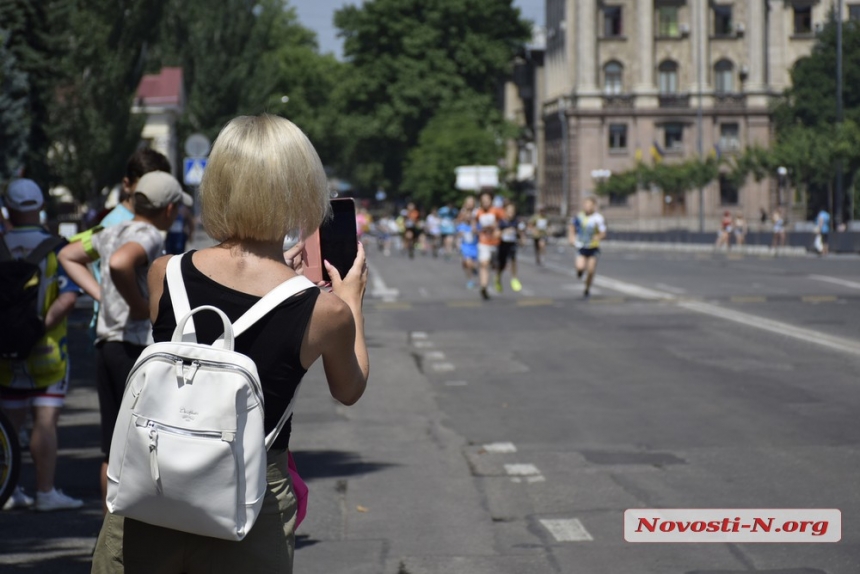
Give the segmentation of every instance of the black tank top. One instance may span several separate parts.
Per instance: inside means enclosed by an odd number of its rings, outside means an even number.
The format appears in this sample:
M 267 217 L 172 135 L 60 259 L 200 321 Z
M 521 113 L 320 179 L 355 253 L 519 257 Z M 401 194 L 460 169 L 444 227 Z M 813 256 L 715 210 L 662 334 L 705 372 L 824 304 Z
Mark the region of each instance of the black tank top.
M 264 395 L 264 427 L 267 434 L 274 429 L 295 393 L 302 378 L 306 372 L 300 361 L 301 344 L 319 293 L 319 288 L 310 288 L 284 302 L 235 339 L 235 350 L 248 356 L 256 363 Z M 259 301 L 260 297 L 233 290 L 210 279 L 193 265 L 191 254 L 182 258 L 181 269 L 191 309 L 207 304 L 220 308 L 233 323 L 254 304 Z M 153 327 L 154 342 L 169 341 L 177 324 L 166 280 L 163 294 L 159 302 L 158 315 Z M 200 312 L 194 318 L 198 341 L 205 344 L 212 344 L 223 332 L 222 320 L 213 312 Z M 288 449 L 292 416 L 273 444 L 272 449 Z

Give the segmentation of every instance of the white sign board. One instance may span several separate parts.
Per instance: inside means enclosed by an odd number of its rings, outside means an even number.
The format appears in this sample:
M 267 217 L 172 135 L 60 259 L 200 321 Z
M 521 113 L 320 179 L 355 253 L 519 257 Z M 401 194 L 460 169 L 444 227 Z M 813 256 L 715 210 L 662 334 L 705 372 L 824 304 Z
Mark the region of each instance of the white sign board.
M 184 147 L 186 154 L 193 157 L 203 157 L 208 155 L 211 145 L 209 140 L 204 134 L 195 133 L 188 137 L 185 142 Z
M 465 191 L 478 191 L 484 188 L 498 188 L 499 184 L 498 167 L 494 166 L 462 166 L 455 168 L 456 178 L 456 188 Z

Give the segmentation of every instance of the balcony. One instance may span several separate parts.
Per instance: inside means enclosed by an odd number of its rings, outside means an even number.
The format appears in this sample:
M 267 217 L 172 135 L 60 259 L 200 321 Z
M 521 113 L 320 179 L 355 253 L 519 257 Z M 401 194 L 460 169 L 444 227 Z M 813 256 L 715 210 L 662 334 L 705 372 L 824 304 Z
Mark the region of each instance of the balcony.
M 746 108 L 746 95 L 742 93 L 717 93 L 714 97 L 714 108 L 722 110 L 742 110 Z
M 603 97 L 603 109 L 626 110 L 633 109 L 635 96 L 631 94 L 605 94 Z
M 670 93 L 665 93 L 663 94 L 659 94 L 659 108 L 677 109 L 690 108 L 690 94 Z

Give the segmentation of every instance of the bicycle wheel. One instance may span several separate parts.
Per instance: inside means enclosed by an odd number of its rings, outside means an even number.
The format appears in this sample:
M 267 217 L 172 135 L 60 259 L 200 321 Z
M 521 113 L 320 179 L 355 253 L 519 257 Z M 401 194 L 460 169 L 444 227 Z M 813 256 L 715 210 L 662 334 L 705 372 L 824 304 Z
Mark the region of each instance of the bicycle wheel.
M 5 503 L 17 486 L 21 465 L 21 456 L 18 438 L 13 426 L 5 414 L 0 410 L 0 509 Z

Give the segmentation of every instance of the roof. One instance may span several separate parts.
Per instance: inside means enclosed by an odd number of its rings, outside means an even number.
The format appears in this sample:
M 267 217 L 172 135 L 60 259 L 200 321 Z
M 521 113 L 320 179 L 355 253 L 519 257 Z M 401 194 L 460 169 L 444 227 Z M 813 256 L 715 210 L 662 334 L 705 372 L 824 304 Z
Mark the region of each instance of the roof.
M 136 96 L 138 105 L 145 106 L 181 106 L 183 102 L 183 72 L 181 67 L 165 67 L 157 74 L 150 74 L 144 75 L 138 87 Z

